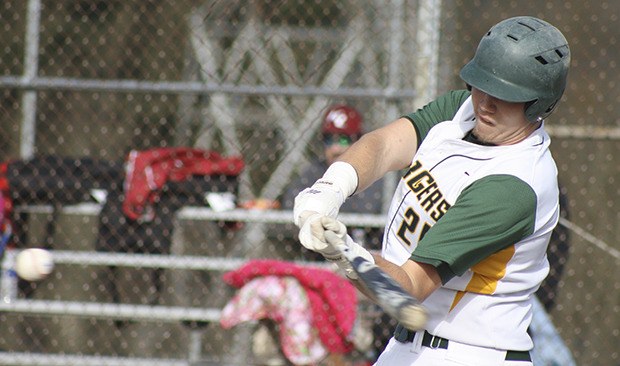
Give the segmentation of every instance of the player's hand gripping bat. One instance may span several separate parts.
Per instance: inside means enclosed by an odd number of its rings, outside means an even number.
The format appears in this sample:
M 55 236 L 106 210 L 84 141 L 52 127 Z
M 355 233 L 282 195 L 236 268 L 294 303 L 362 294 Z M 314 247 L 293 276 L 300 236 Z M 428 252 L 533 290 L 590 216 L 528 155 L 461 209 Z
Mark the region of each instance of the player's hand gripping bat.
M 335 247 L 341 251 L 343 258 L 349 262 L 353 270 L 357 273 L 359 280 L 373 298 L 373 299 L 385 312 L 395 319 L 405 327 L 411 330 L 417 330 L 421 329 L 426 325 L 427 315 L 426 309 L 416 299 L 400 286 L 396 281 L 377 266 L 350 250 L 349 248 L 337 234 L 331 231 L 325 231 L 325 236 L 329 242 L 336 243 Z

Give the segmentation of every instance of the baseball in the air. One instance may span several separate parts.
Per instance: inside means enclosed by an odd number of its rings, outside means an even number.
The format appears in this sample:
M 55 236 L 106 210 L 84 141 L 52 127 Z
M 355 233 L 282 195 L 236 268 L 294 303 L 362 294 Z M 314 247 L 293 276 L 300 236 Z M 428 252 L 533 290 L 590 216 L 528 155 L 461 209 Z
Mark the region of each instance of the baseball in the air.
M 15 262 L 15 271 L 20 278 L 29 281 L 36 281 L 41 280 L 46 277 L 52 272 L 54 265 L 52 254 L 47 250 L 39 248 L 30 248 L 21 251 L 17 256 Z

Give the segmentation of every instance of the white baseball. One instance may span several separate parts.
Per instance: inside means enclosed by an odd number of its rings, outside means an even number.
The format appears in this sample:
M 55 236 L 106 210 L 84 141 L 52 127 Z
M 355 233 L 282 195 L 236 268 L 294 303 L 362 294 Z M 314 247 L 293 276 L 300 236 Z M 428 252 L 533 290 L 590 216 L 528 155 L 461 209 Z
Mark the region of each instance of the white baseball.
M 17 256 L 15 262 L 15 271 L 20 278 L 30 281 L 36 281 L 41 280 L 46 277 L 52 272 L 54 265 L 52 254 L 47 250 L 39 248 L 30 248 L 21 251 Z

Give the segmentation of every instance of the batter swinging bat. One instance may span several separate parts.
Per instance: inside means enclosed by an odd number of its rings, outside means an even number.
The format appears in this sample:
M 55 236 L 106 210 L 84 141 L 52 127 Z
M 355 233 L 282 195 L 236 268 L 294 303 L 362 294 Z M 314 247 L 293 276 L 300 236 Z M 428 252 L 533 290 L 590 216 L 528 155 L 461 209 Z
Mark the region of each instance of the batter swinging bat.
M 425 326 L 427 318 L 426 309 L 421 305 L 419 301 L 412 296 L 399 285 L 396 281 L 377 266 L 358 255 L 353 254 L 343 242 L 342 244 L 336 246 L 358 275 L 360 281 L 374 298 L 378 305 L 388 314 L 395 319 L 405 327 L 411 330 L 417 330 L 421 329 Z M 330 235 L 334 234 L 330 232 L 326 232 L 326 236 Z

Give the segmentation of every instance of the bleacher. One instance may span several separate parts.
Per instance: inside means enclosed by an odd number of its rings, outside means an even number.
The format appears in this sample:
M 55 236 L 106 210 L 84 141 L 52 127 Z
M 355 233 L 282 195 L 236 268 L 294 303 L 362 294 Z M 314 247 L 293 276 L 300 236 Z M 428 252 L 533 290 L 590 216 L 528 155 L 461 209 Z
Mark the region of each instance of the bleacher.
M 52 249 L 55 265 L 54 272 L 27 292 L 13 298 L 6 294 L 16 293 L 3 282 L 0 312 L 4 330 L 13 332 L 12 343 L 0 346 L 12 352 L 0 352 L 0 365 L 173 365 L 244 364 L 252 358 L 248 335 L 252 324 L 227 331 L 220 329 L 218 321 L 222 307 L 234 293 L 221 280 L 221 273 L 237 268 L 251 257 L 235 255 L 211 255 L 204 249 L 222 240 L 218 223 L 229 222 L 244 223 L 237 237 L 247 239 L 239 254 L 251 246 L 258 253 L 257 247 L 267 243 L 271 235 L 293 234 L 292 212 L 272 210 L 262 211 L 239 209 L 218 212 L 206 207 L 184 207 L 176 213 L 175 230 L 169 255 L 96 252 L 92 246 L 100 205 L 82 204 L 63 207 L 54 224 L 63 226 L 52 242 L 57 246 Z M 46 206 L 18 207 L 21 212 L 28 213 L 30 246 L 35 247 L 41 238 L 32 234 L 46 232 L 37 228 L 45 223 L 52 210 Z M 133 289 L 122 296 L 122 302 L 113 301 L 101 286 L 101 278 L 111 266 L 122 273 L 115 276 L 118 288 Z M 382 228 L 384 217 L 377 215 L 341 214 L 342 222 Z M 153 271 L 160 271 L 164 284 L 157 294 L 141 292 L 140 284 Z M 16 249 L 5 254 L 1 273 L 9 272 Z M 264 235 L 254 239 L 243 237 L 248 233 L 257 232 L 257 227 Z M 331 267 L 327 264 L 298 261 L 299 263 Z M 206 232 L 212 233 L 209 237 L 195 239 Z M 67 232 L 82 239 L 75 241 Z

